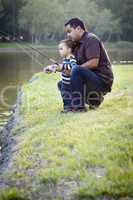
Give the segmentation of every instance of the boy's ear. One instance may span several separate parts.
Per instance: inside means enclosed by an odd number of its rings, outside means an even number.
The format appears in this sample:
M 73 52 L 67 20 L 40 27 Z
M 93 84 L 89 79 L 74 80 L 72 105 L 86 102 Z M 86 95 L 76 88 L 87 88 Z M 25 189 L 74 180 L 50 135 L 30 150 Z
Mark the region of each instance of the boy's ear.
M 72 49 L 70 48 L 68 48 L 70 53 L 72 53 Z
M 78 26 L 75 28 L 79 31 L 82 29 L 80 28 L 82 27 Z

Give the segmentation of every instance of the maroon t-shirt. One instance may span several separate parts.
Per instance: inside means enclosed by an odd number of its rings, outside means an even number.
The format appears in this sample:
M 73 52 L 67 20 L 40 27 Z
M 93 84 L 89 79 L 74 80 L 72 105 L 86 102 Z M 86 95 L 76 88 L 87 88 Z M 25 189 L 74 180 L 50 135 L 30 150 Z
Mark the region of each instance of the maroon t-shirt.
M 91 33 L 85 32 L 82 37 L 80 41 L 78 42 L 74 51 L 74 54 L 78 64 L 81 65 L 89 60 L 93 59 L 94 58 L 99 58 L 99 63 L 97 68 L 93 69 L 90 69 L 93 71 L 111 88 L 113 81 L 113 74 L 110 60 L 106 51 L 104 47 L 102 42 L 100 40 L 95 34 Z

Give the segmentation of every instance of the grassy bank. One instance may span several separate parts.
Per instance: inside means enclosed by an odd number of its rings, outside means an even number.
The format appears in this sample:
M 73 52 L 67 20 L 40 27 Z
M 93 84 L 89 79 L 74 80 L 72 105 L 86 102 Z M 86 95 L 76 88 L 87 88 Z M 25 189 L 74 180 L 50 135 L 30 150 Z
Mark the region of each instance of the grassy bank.
M 42 73 L 37 74 L 38 78 L 31 84 L 23 85 L 24 95 L 21 111 L 21 123 L 15 127 L 12 131 L 16 140 L 16 145 L 12 151 L 12 156 L 9 167 L 3 176 L 3 180 L 8 181 L 8 188 L 1 190 L 0 200 L 18 199 L 38 199 L 44 200 L 47 199 L 57 200 L 68 199 L 95 199 L 102 196 L 118 198 L 123 197 L 124 200 L 129 197 L 133 197 L 133 123 L 133 90 L 133 66 L 114 66 L 115 82 L 112 93 L 107 95 L 104 102 L 98 110 L 94 111 L 88 111 L 87 113 L 71 114 L 61 115 L 60 111 L 62 108 L 62 102 L 56 87 L 56 83 L 59 78 L 58 74 L 47 75 Z

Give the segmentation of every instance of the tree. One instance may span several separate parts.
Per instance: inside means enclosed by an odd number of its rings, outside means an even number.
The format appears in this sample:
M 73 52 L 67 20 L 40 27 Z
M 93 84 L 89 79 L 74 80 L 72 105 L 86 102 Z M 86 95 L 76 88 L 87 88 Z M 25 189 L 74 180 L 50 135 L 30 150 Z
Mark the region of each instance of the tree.
M 27 2 L 26 6 L 22 8 L 19 18 L 20 26 L 27 29 L 28 28 L 31 33 L 32 37 L 34 41 L 39 41 L 42 36 L 45 40 L 50 39 L 54 40 L 62 38 L 64 34 L 63 28 L 65 20 L 68 20 L 69 18 L 77 16 L 80 17 L 86 22 L 87 26 L 91 27 L 95 25 L 96 19 L 95 13 L 97 13 L 97 5 L 90 0 L 86 1 L 76 0 L 76 5 L 74 0 L 63 1 L 59 0 L 53 0 L 52 2 L 47 0 L 43 1 L 44 0 L 37 0 L 39 1 L 33 0 L 27 0 Z M 79 10 L 79 6 L 80 8 L 80 13 Z
M 14 34 L 15 35 L 18 30 L 18 13 L 20 9 L 23 5 L 23 0 L 11 0 L 13 1 L 7 0 L 0 0 L 0 30 L 8 33 L 12 35 Z
M 104 40 L 109 41 L 111 40 L 113 35 L 116 34 L 120 34 L 121 32 L 120 23 L 119 19 L 115 19 L 111 11 L 112 10 L 107 9 L 103 9 L 101 13 L 100 11 L 98 18 L 97 17 L 97 21 L 93 30 L 95 32 Z
M 96 0 L 96 2 L 102 9 L 105 8 L 110 9 L 115 17 L 115 18 L 119 20 L 121 29 L 121 39 L 126 40 L 133 41 L 133 19 L 132 15 L 133 7 L 133 1 L 131 0 L 100 0 Z
M 68 19 L 76 16 L 79 17 L 85 22 L 86 26 L 87 29 L 91 29 L 95 24 L 97 20 L 98 10 L 98 8 L 96 4 L 91 0 L 84 1 L 80 0 L 77 0 L 75 4 L 75 1 L 73 0 L 69 0 L 65 3 L 67 4 L 63 7 L 65 7 L 64 11 L 65 9 L 64 15 L 65 13 L 65 19 Z
M 105 39 L 111 39 L 115 36 L 121 36 L 121 39 L 126 40 L 132 41 L 133 29 L 133 17 L 132 19 L 133 1 L 131 0 L 125 0 L 124 2 L 121 0 L 77 0 L 75 3 L 75 0 L 52 0 L 54 1 L 45 0 L 0 0 L 0 29 L 8 32 L 15 35 L 21 29 L 26 32 L 30 33 L 33 42 L 45 41 L 50 40 L 61 40 L 64 36 L 64 22 L 69 19 L 76 16 L 81 18 L 85 23 L 88 30 L 92 32 L 92 30 L 102 38 Z
M 62 22 L 64 21 L 62 10 L 58 4 L 58 2 L 56 0 L 52 1 L 44 0 L 46 1 L 41 0 L 35 1 L 37 0 L 28 0 L 26 6 L 24 6 L 20 13 L 19 20 L 20 18 L 19 22 L 21 27 L 29 30 L 32 36 L 32 41 L 38 42 L 42 37 L 44 40 L 51 39 L 55 40 L 55 35 L 60 35 L 61 32 L 62 34 Z

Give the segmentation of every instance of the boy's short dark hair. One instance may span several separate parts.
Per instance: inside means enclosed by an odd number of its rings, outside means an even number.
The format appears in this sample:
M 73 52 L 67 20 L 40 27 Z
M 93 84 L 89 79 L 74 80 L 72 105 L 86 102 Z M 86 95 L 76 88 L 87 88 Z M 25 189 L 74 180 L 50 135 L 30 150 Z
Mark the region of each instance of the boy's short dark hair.
M 73 18 L 71 19 L 65 23 L 65 26 L 69 25 L 74 28 L 78 27 L 79 26 L 84 30 L 85 30 L 85 26 L 83 22 L 83 21 L 78 18 Z
M 74 42 L 70 39 L 63 39 L 65 40 L 61 40 L 60 43 L 64 43 L 67 47 L 71 49 L 72 51 L 72 53 L 75 48 L 75 42 Z

